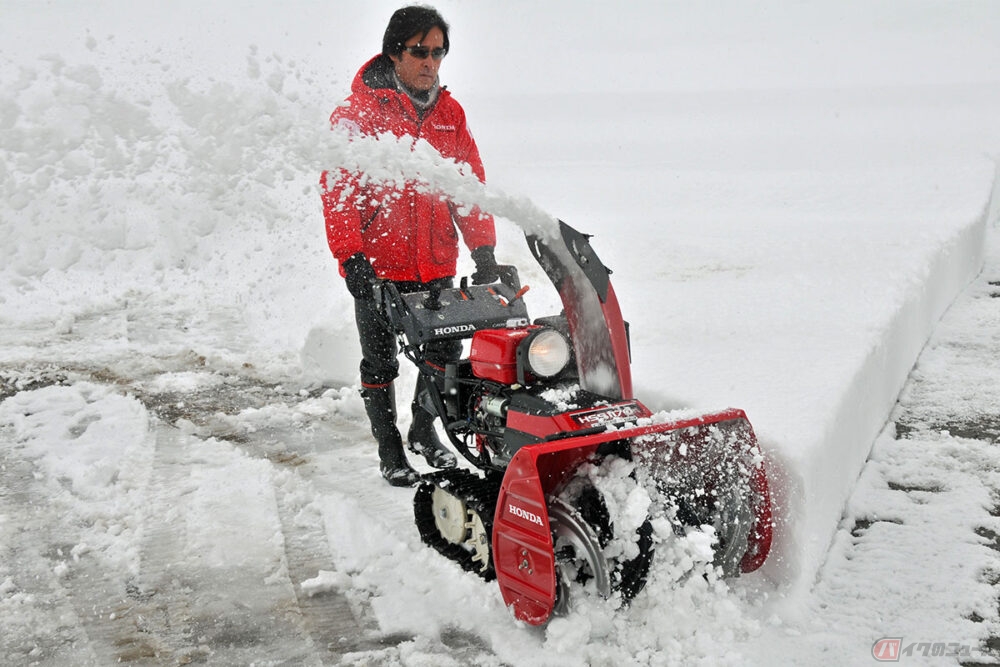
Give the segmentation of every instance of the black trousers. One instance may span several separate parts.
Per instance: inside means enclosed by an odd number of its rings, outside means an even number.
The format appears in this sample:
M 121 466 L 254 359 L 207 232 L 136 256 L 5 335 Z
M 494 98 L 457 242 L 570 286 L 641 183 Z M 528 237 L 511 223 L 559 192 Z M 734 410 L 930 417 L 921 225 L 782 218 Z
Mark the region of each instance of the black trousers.
M 388 329 L 384 320 L 377 310 L 375 299 L 355 299 L 355 314 L 362 354 L 360 365 L 360 376 L 363 387 L 377 387 L 389 385 L 398 375 L 399 367 L 398 358 L 398 348 L 395 334 Z M 461 356 L 462 342 L 455 340 L 429 342 L 423 349 L 424 356 L 430 362 L 443 367 L 447 363 L 455 361 Z M 394 283 L 402 294 L 429 290 L 432 285 L 442 289 L 453 287 L 453 277 L 437 279 L 431 283 L 424 283 L 412 281 L 398 281 Z

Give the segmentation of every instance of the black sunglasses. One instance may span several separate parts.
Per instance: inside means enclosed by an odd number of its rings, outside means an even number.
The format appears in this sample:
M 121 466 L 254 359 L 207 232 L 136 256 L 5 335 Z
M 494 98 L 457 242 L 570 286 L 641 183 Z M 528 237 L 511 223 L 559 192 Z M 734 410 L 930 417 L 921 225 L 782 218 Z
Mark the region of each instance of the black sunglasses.
M 408 53 L 415 58 L 419 60 L 423 60 L 430 56 L 435 60 L 441 60 L 447 53 L 447 49 L 441 47 L 431 48 L 424 46 L 418 45 L 416 46 L 404 46 L 402 50 Z

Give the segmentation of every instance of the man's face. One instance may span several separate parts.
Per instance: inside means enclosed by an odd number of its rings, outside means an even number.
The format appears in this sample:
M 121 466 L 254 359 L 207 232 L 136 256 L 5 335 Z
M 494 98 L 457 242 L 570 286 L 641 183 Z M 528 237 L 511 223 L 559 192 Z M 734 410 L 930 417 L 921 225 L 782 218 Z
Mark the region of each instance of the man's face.
M 405 49 L 412 47 L 425 47 L 429 52 L 435 49 L 443 49 L 444 35 L 440 28 L 434 26 L 421 40 L 418 34 L 404 42 L 404 51 L 398 56 L 390 56 L 394 63 L 397 75 L 404 85 L 413 91 L 427 91 L 431 89 L 437 79 L 441 59 L 436 59 L 428 53 L 427 57 L 419 59 Z

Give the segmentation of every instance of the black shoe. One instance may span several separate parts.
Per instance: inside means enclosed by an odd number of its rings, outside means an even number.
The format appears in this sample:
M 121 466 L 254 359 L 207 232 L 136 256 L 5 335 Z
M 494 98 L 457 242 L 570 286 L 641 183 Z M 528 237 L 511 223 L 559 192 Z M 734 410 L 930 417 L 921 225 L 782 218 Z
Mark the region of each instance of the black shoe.
M 407 436 L 408 444 L 410 451 L 422 455 L 430 466 L 437 469 L 449 469 L 457 467 L 457 460 L 455 454 L 448 450 L 440 440 L 434 425 L 437 414 L 433 407 L 434 403 L 428 391 L 428 385 L 437 390 L 431 378 L 423 377 L 416 384 L 414 395 L 411 407 L 412 423 Z
M 372 434 L 378 444 L 378 453 L 380 461 L 380 472 L 390 485 L 400 487 L 414 486 L 421 477 L 409 464 L 406 458 L 401 437 L 395 424 L 396 414 L 393 384 L 389 384 L 377 387 L 364 387 L 362 395 L 371 426 Z
M 407 439 L 410 451 L 423 456 L 430 466 L 437 469 L 451 469 L 457 466 L 457 457 L 443 445 L 438 437 L 435 429 L 433 416 L 418 406 L 414 405 L 413 412 L 413 423 L 408 433 Z
M 435 447 L 426 447 L 422 442 L 410 440 L 409 447 L 410 451 L 423 456 L 428 464 L 432 467 L 438 469 L 451 469 L 457 467 L 457 457 L 451 452 L 443 448 L 443 446 Z
M 393 466 L 382 463 L 380 466 L 380 471 L 383 477 L 391 486 L 398 487 L 412 487 L 421 480 L 420 475 L 405 462 L 401 465 Z

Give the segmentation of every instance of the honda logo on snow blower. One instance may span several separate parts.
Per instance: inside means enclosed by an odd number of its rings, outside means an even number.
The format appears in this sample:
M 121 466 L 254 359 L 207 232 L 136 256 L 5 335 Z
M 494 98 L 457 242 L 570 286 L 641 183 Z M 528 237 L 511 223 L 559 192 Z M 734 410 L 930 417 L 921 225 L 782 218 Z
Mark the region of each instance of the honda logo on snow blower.
M 476 326 L 471 324 L 466 324 L 464 325 L 460 325 L 441 327 L 434 329 L 434 335 L 450 335 L 459 333 L 463 333 L 476 330 Z
M 513 515 L 543 527 L 543 522 L 541 517 L 533 513 L 509 503 L 508 505 L 509 511 Z

